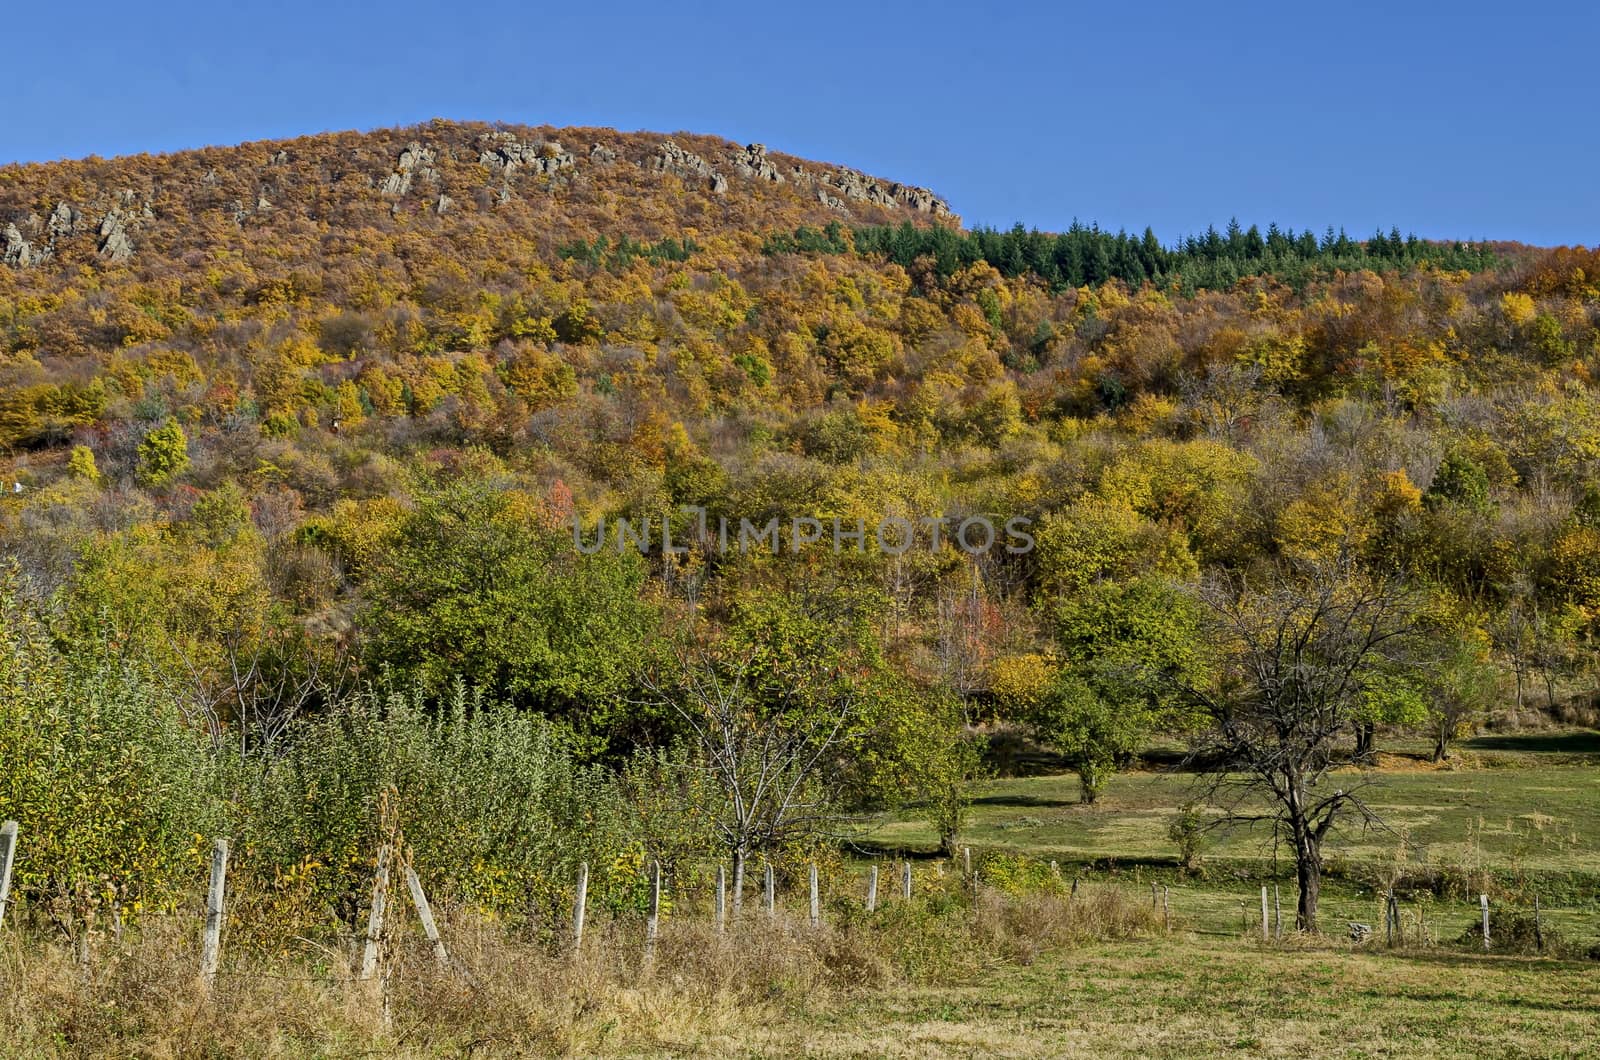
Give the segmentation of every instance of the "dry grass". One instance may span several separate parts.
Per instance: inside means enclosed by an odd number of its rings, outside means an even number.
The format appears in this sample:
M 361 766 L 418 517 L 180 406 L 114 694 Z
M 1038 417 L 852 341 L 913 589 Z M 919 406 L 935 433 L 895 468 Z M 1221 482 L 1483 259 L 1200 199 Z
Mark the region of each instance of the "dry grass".
M 1150 914 L 1111 891 L 1090 888 L 1074 903 L 1050 894 L 1011 898 L 986 892 L 974 900 L 947 891 L 889 904 L 872 915 L 842 902 L 816 930 L 802 919 L 749 914 L 725 936 L 705 922 L 686 918 L 664 922 L 652 962 L 643 960 L 642 924 L 629 920 L 594 924 L 579 956 L 559 952 L 477 915 L 451 916 L 444 925 L 454 967 L 440 968 L 423 940 L 411 935 L 395 940 L 383 985 L 351 981 L 352 952 L 306 944 L 303 956 L 260 959 L 231 953 L 209 999 L 202 996 L 193 977 L 198 958 L 194 927 L 188 920 L 154 921 L 119 945 L 101 944 L 86 968 L 65 944 L 9 931 L 0 947 L 0 1020 L 10 1031 L 5 1057 L 138 1057 L 245 1056 L 278 1057 L 579 1055 L 711 1051 L 755 1027 L 779 1024 L 798 1008 L 847 1005 L 852 998 L 916 983 L 955 982 L 1095 939 L 1132 937 L 1155 930 Z
M 193 978 L 198 949 L 192 919 L 153 922 L 119 946 L 102 944 L 86 969 L 63 944 L 9 930 L 0 936 L 0 1055 L 6 1057 L 517 1057 L 547 1055 L 876 1056 L 1003 1055 L 1189 1056 L 1223 1052 L 1270 1056 L 1592 1055 L 1600 1052 L 1600 982 L 1593 965 L 1435 949 L 1387 953 L 1296 935 L 1280 946 L 1162 931 L 1159 913 L 1126 888 L 1088 883 L 1072 901 L 1062 894 L 935 891 L 866 914 L 857 903 L 835 902 L 817 930 L 800 918 L 751 912 L 725 936 L 689 914 L 664 922 L 653 962 L 643 960 L 643 927 L 638 921 L 594 921 L 581 955 L 570 955 L 482 916 L 459 914 L 444 920 L 454 967 L 440 968 L 420 936 L 396 938 L 383 985 L 350 981 L 352 950 L 303 944 L 301 956 L 260 959 L 230 952 L 212 997 L 201 998 Z

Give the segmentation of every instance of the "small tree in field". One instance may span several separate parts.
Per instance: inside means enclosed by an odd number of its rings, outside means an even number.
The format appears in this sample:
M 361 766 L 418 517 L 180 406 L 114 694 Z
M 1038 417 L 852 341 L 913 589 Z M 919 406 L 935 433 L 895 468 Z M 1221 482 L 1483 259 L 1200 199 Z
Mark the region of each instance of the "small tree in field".
M 1368 576 L 1343 559 L 1299 570 L 1275 569 L 1258 583 L 1241 576 L 1219 575 L 1208 580 L 1199 592 L 1208 614 L 1210 639 L 1216 654 L 1213 679 L 1185 690 L 1213 724 L 1197 755 L 1221 780 L 1229 774 L 1244 773 L 1252 790 L 1265 796 L 1270 807 L 1265 817 L 1291 837 L 1299 889 L 1297 920 L 1300 930 L 1315 931 L 1323 866 L 1323 843 L 1336 822 L 1349 810 L 1371 817 L 1346 776 L 1331 777 L 1335 769 L 1359 764 L 1352 734 L 1363 715 L 1368 684 L 1406 664 L 1416 620 L 1412 600 L 1399 580 Z
M 1195 681 L 1201 664 L 1197 634 L 1199 616 L 1193 602 L 1178 586 L 1160 577 L 1142 577 L 1123 582 L 1104 581 L 1086 589 L 1058 605 L 1055 618 L 1063 665 L 1035 706 L 1030 719 L 1041 740 L 1055 747 L 1080 778 L 1083 802 L 1093 804 L 1112 775 L 1126 764 L 1157 729 L 1184 730 L 1183 697 L 1173 695 L 1173 686 Z
M 1065 762 L 1079 776 L 1082 803 L 1094 805 L 1108 781 L 1123 761 L 1134 754 L 1149 734 L 1150 715 L 1136 707 L 1104 699 L 1073 671 L 1062 671 L 1048 690 L 1034 719 L 1034 728 L 1042 740 L 1056 748 Z
M 1451 741 L 1470 729 L 1474 719 L 1482 716 L 1493 704 L 1498 688 L 1498 673 L 1488 657 L 1487 637 L 1458 636 L 1446 639 L 1435 663 L 1429 667 L 1424 685 L 1428 695 L 1428 726 L 1433 739 L 1432 761 L 1441 762 L 1449 758 Z
M 723 629 L 691 628 L 664 660 L 648 668 L 640 679 L 653 704 L 674 715 L 719 796 L 713 827 L 732 859 L 734 907 L 739 908 L 748 860 L 755 851 L 830 831 L 841 822 L 840 791 L 852 773 L 850 764 L 871 728 L 877 697 L 871 694 L 871 674 L 878 668 L 870 618 L 844 601 L 830 599 L 821 606 L 789 594 L 754 592 L 735 602 Z

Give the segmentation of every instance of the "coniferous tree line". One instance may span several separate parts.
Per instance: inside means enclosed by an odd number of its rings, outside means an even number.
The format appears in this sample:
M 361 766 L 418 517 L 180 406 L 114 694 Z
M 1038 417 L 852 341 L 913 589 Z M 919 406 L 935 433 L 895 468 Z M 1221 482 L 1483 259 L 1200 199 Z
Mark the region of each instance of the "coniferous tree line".
M 1265 275 L 1299 286 L 1316 277 L 1357 270 L 1394 271 L 1429 265 L 1440 269 L 1478 271 L 1494 266 L 1497 256 L 1483 243 L 1426 241 L 1393 227 L 1361 241 L 1330 225 L 1320 237 L 1309 229 L 1299 231 L 1270 224 L 1264 235 L 1256 224 L 1245 230 L 1235 218 L 1222 233 L 1211 225 L 1203 235 L 1185 237 L 1169 247 L 1148 226 L 1139 237 L 1076 222 L 1064 233 L 1046 233 L 1018 224 L 1007 230 L 979 227 L 964 232 L 942 227 L 918 227 L 912 224 L 855 227 L 847 240 L 845 227 L 835 222 L 820 230 L 807 226 L 766 239 L 765 253 L 858 254 L 883 257 L 908 269 L 919 259 L 929 259 L 942 277 L 984 261 L 1007 277 L 1036 276 L 1054 290 L 1099 285 L 1114 278 L 1135 286 L 1148 282 L 1163 288 L 1175 284 L 1182 290 L 1225 289 L 1242 278 Z

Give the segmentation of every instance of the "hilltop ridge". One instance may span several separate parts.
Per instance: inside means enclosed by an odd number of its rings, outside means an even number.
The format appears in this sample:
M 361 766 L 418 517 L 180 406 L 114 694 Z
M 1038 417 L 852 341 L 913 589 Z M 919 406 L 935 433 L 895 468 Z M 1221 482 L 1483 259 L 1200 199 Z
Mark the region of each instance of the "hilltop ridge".
M 100 267 L 221 247 L 238 247 L 261 235 L 291 236 L 304 225 L 350 228 L 384 223 L 429 224 L 443 236 L 482 226 L 538 224 L 553 241 L 589 238 L 614 230 L 648 240 L 688 229 L 699 233 L 826 222 L 875 223 L 905 219 L 957 221 L 944 200 L 924 188 L 711 136 L 437 120 L 413 127 L 315 135 L 153 155 L 0 166 L 0 261 L 14 267 L 88 265 Z

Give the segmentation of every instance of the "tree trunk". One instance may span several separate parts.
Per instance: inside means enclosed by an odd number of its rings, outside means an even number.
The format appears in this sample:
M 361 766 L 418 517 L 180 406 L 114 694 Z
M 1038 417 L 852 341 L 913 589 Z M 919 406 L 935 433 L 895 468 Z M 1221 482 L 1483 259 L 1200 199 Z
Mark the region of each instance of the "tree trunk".
M 734 850 L 734 857 L 732 889 L 732 910 L 736 917 L 742 906 L 746 860 L 745 847 L 741 844 Z
M 1445 726 L 1442 726 L 1436 731 L 1432 759 L 1434 763 L 1443 762 L 1448 756 L 1448 734 Z
M 1520 730 L 1521 724 L 1521 714 L 1524 703 L 1525 665 L 1519 654 L 1513 657 L 1513 665 L 1515 684 L 1514 706 L 1511 715 L 1511 726 L 1513 730 Z
M 1354 756 L 1357 761 L 1366 764 L 1372 764 L 1376 760 L 1375 745 L 1375 723 L 1362 721 L 1355 724 L 1356 743 Z
M 1102 785 L 1102 778 L 1098 767 L 1091 765 L 1084 765 L 1077 770 L 1080 778 L 1081 798 L 1082 804 L 1094 805 Z
M 1321 872 L 1320 841 L 1303 818 L 1290 820 L 1295 842 L 1296 873 L 1299 892 L 1297 911 L 1297 929 L 1309 933 L 1318 932 L 1317 914 L 1320 892 Z

